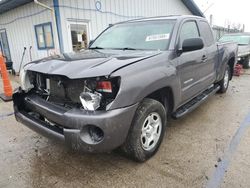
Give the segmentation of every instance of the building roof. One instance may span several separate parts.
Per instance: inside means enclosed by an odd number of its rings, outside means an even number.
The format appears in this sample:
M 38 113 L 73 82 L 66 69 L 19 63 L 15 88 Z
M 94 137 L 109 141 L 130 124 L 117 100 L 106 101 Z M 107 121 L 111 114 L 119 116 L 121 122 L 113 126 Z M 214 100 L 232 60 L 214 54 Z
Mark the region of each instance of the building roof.
M 1 14 L 17 7 L 21 6 L 25 4 L 34 1 L 32 0 L 0 0 L 0 14 Z
M 185 5 L 194 15 L 198 16 L 205 17 L 201 10 L 199 8 L 193 0 L 181 0 Z
M 34 1 L 32 0 L 0 0 L 0 14 L 1 14 L 8 11 L 20 6 L 21 6 L 25 4 Z M 199 8 L 195 3 L 193 0 L 181 0 L 185 5 L 194 15 L 204 17 L 204 15 Z

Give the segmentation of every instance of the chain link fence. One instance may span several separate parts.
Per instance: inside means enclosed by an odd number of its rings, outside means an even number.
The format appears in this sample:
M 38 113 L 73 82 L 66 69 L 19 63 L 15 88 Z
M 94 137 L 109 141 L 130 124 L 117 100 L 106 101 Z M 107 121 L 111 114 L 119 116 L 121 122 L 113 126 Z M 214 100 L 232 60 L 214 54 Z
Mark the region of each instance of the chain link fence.
M 232 33 L 236 33 L 243 32 L 242 30 L 234 29 L 226 28 L 218 26 L 213 25 L 215 26 L 212 27 L 214 34 L 216 40 L 217 40 L 223 36 L 225 34 Z

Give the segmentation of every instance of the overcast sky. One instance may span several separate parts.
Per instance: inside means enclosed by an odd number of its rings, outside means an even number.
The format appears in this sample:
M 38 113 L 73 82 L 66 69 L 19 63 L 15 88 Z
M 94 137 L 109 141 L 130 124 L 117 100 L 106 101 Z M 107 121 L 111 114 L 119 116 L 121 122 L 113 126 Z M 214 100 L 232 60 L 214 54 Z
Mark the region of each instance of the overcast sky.
M 227 26 L 228 24 L 232 25 L 232 24 L 236 25 L 241 24 L 241 25 L 245 24 L 245 31 L 246 31 L 250 32 L 250 1 L 248 0 L 194 0 L 202 11 L 203 12 L 207 9 L 206 13 L 205 11 L 205 16 L 209 19 L 210 15 L 213 14 L 213 24 L 216 25 L 223 26 Z

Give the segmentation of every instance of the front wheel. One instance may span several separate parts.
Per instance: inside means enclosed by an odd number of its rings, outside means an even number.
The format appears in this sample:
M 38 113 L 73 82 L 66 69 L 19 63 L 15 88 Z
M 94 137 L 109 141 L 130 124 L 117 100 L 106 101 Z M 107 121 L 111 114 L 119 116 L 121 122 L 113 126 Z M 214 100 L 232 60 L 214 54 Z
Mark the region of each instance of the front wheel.
M 229 65 L 227 65 L 226 68 L 223 79 L 219 82 L 220 90 L 217 92 L 222 93 L 226 93 L 227 90 L 229 85 L 230 76 L 231 74 Z
M 144 99 L 139 106 L 136 112 L 129 132 L 125 143 L 121 148 L 124 153 L 130 158 L 134 159 L 136 161 L 140 162 L 144 162 L 155 154 L 159 147 L 162 141 L 165 132 L 166 122 L 166 111 L 163 105 L 159 102 L 155 100 L 151 99 Z

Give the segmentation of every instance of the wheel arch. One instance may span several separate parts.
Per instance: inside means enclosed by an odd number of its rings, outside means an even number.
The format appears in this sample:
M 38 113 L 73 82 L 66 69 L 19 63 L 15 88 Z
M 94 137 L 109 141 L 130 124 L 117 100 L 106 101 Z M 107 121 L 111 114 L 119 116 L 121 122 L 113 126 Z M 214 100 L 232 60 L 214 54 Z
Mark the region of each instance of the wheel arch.
M 232 78 L 234 73 L 234 69 L 236 62 L 236 58 L 235 57 L 231 57 L 228 62 L 228 64 L 230 68 L 230 74 L 231 72 L 230 77 L 230 81 Z
M 148 98 L 156 100 L 162 104 L 167 110 L 168 115 L 172 113 L 174 108 L 175 103 L 174 98 L 173 91 L 171 87 L 169 86 L 162 88 L 155 91 L 146 96 L 145 98 Z

